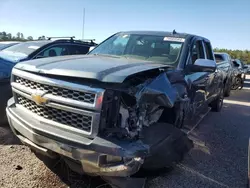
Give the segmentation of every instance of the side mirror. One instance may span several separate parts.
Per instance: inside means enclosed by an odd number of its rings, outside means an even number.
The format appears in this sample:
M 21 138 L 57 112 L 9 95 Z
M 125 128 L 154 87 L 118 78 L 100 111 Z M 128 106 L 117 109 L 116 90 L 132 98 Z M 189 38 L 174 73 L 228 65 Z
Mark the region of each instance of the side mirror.
M 190 71 L 195 72 L 215 72 L 215 71 L 217 67 L 216 62 L 212 60 L 204 59 L 197 59 L 192 66 L 191 64 L 190 67 Z

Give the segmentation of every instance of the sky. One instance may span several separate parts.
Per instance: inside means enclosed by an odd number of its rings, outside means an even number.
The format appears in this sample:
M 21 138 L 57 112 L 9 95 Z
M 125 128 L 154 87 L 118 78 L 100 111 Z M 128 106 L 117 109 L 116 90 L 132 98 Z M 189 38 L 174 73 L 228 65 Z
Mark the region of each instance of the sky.
M 120 31 L 139 30 L 174 31 L 195 34 L 208 38 L 211 42 L 213 47 L 232 49 L 250 50 L 250 0 L 149 0 L 54 0 L 0 0 L 0 31 L 4 31 L 16 35 L 17 31 L 23 33 L 25 37 L 32 36 L 36 38 L 43 35 L 48 36 L 74 36 L 79 39 L 82 38 L 83 24 L 83 10 L 85 10 L 84 39 L 95 39 L 100 42 L 115 33 Z

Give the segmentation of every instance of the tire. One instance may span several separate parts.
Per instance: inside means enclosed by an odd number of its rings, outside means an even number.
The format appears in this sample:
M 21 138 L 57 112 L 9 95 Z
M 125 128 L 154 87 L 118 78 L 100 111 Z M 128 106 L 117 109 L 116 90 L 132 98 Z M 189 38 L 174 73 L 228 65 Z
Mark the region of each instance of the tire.
M 225 85 L 224 91 L 225 89 L 224 95 L 225 97 L 229 97 L 231 93 L 231 87 L 229 86 L 226 87 Z
M 212 111 L 219 112 L 221 111 L 223 105 L 224 95 L 224 89 L 221 89 L 219 96 L 213 101 L 210 105 L 212 109 Z
M 240 77 L 236 77 L 233 85 L 232 84 L 232 89 L 235 90 L 239 89 L 240 86 L 241 88 L 242 83 L 241 85 L 242 81 Z

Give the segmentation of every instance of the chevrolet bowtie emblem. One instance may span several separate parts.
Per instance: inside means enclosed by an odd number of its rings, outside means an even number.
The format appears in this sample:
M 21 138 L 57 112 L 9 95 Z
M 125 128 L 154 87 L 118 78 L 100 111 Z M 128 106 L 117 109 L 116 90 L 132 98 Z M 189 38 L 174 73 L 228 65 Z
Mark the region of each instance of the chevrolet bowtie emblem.
M 48 99 L 42 97 L 42 95 L 38 94 L 32 94 L 31 97 L 32 95 L 32 100 L 38 105 L 43 105 L 47 103 Z

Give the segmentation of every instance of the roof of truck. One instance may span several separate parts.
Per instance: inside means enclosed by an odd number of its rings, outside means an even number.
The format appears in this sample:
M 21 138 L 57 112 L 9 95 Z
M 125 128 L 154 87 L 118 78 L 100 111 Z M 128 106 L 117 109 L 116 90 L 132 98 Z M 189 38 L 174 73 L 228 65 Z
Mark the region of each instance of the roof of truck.
M 185 38 L 193 36 L 201 37 L 205 39 L 207 38 L 200 36 L 199 36 L 192 34 L 184 33 L 180 33 L 177 31 L 170 32 L 164 31 L 123 31 L 118 33 L 133 34 L 137 34 L 148 35 L 163 36 L 167 36 Z

